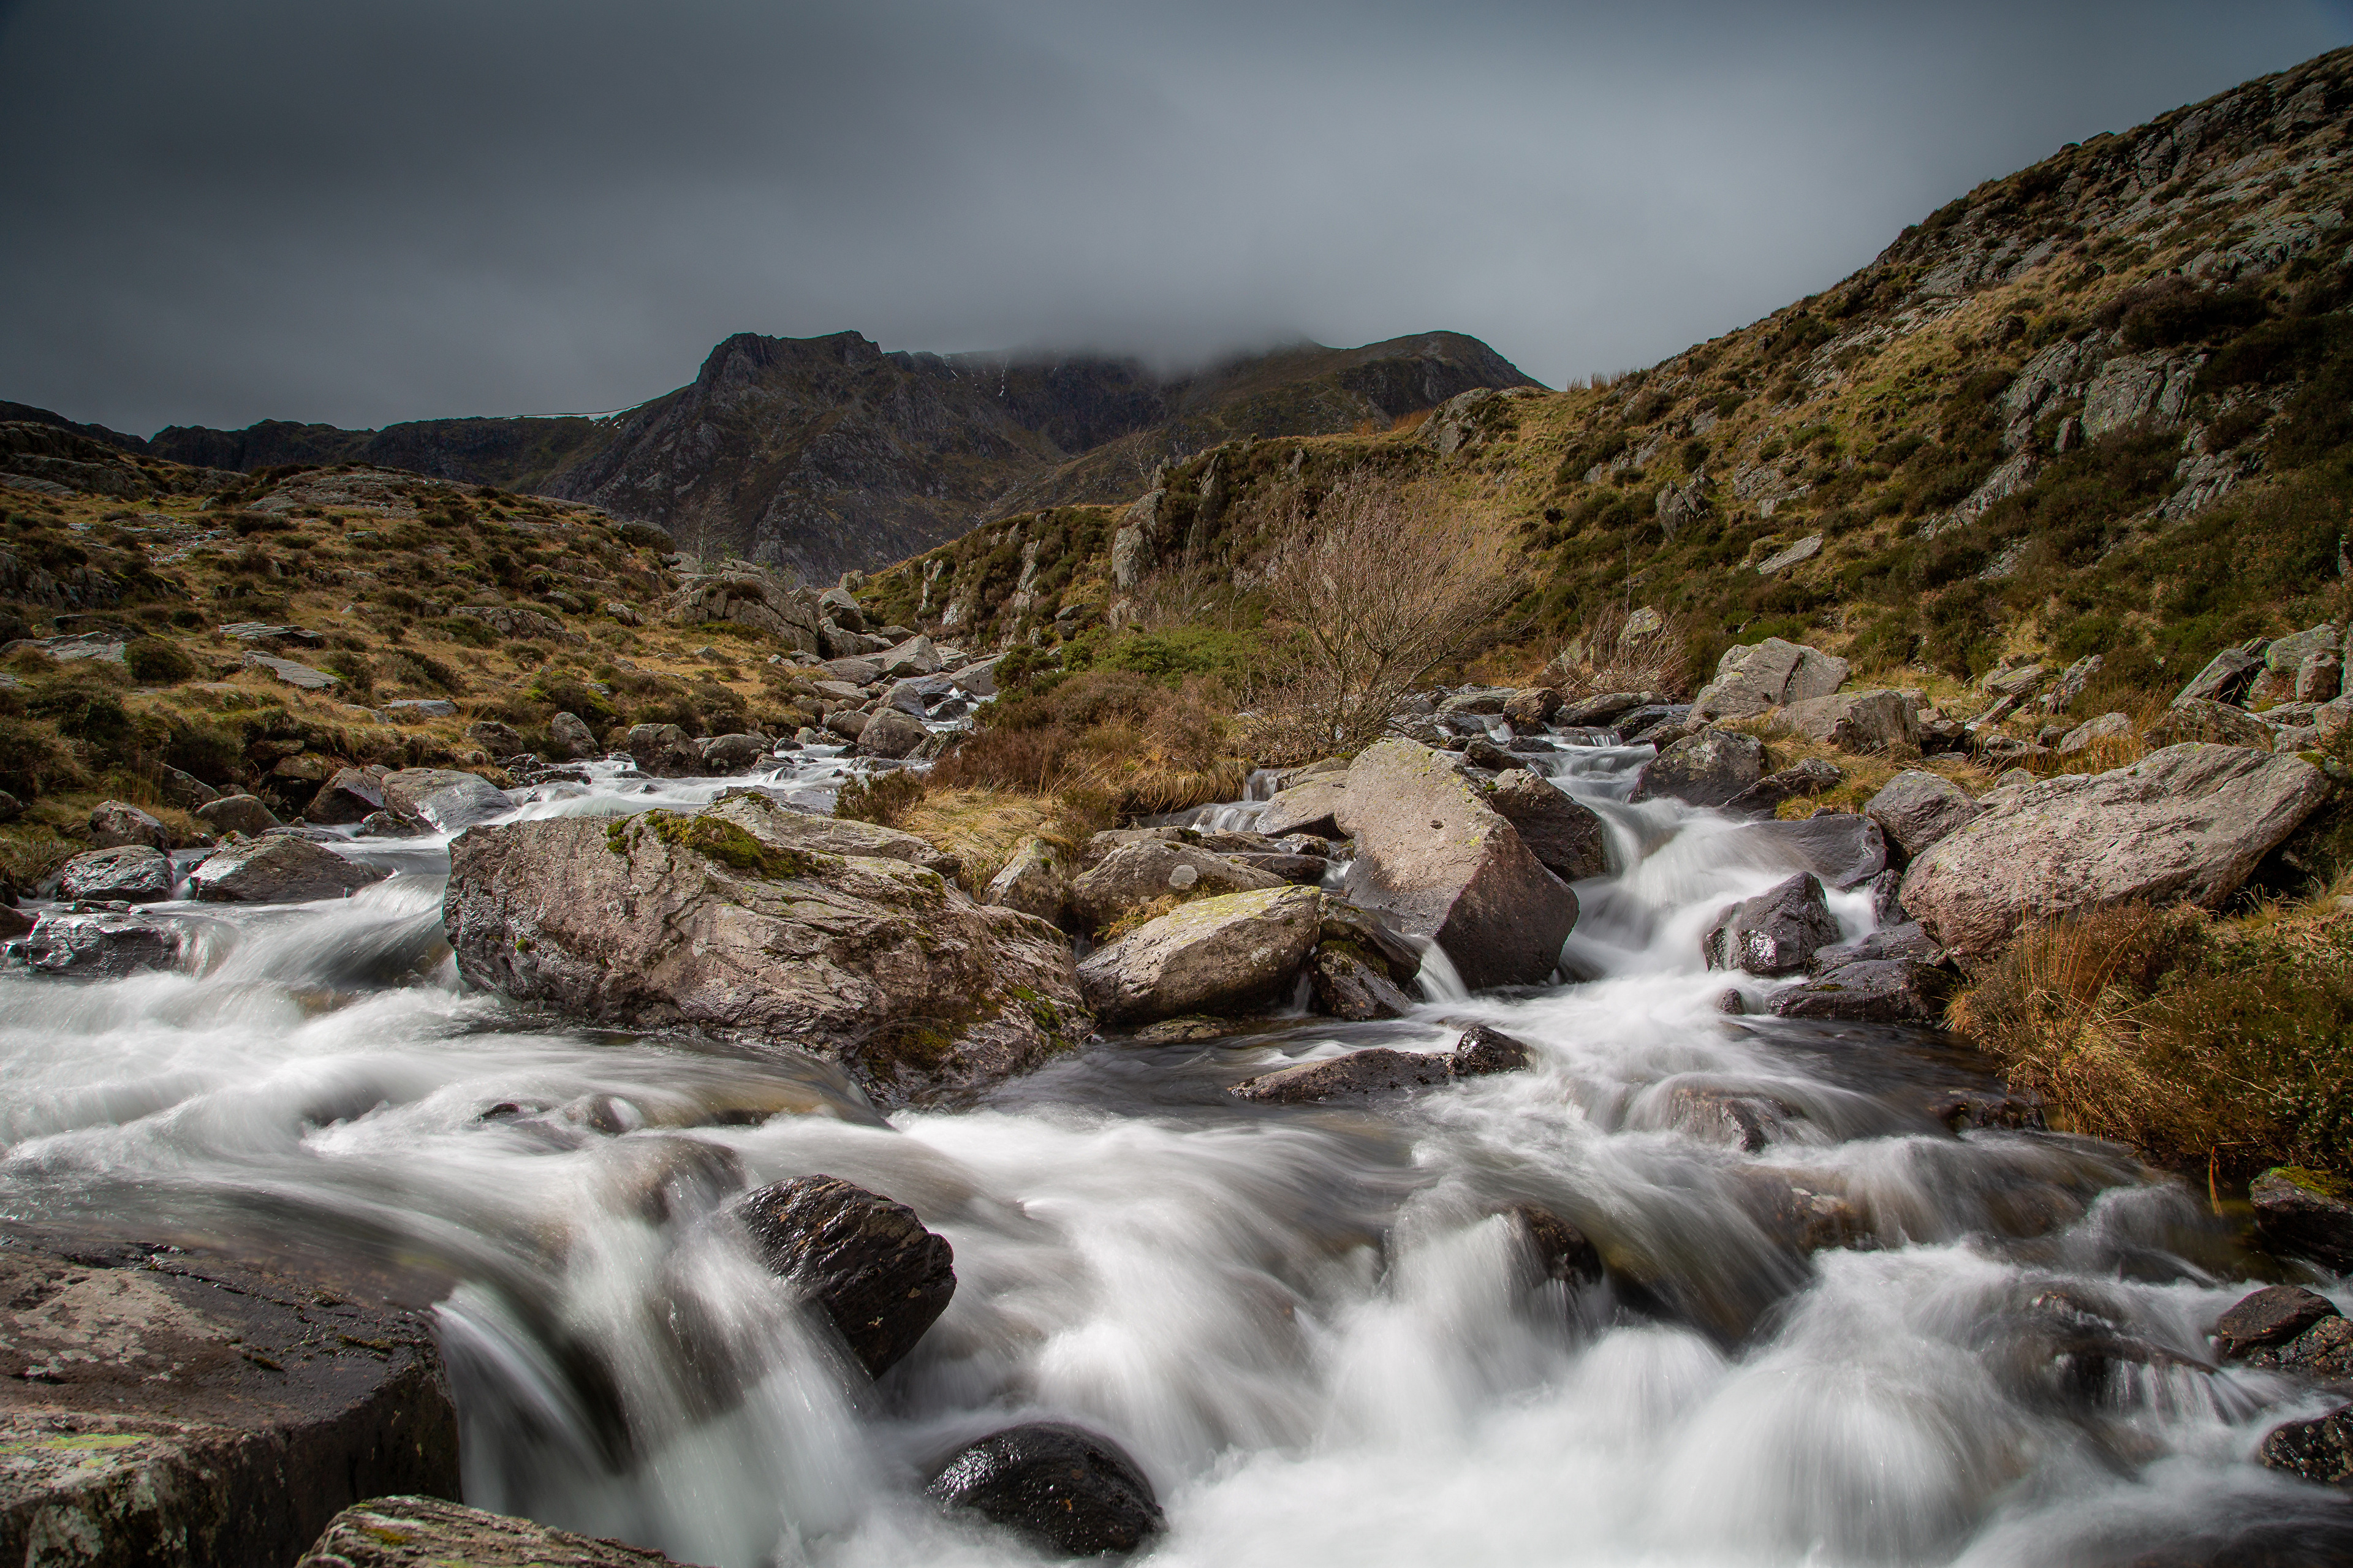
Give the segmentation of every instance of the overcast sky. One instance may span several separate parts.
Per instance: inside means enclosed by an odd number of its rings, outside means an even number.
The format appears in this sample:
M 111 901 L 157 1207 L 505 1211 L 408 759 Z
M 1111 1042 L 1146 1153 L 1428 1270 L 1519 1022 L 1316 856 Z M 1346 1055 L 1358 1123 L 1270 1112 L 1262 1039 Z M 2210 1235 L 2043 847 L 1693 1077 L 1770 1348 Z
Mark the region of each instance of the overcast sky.
M 1832 283 L 1950 196 L 2101 130 L 2117 130 L 2353 39 L 2353 8 L 2307 0 L 1916 5 L 1544 4 L 1535 0 L 0 0 L 0 395 L 131 430 L 285 417 L 363 426 L 438 415 L 614 409 L 681 384 L 723 335 L 860 331 L 891 348 L 1103 347 L 1173 361 L 1282 337 L 1346 345 L 1442 327 L 1478 335 L 1545 383 L 1651 362 Z

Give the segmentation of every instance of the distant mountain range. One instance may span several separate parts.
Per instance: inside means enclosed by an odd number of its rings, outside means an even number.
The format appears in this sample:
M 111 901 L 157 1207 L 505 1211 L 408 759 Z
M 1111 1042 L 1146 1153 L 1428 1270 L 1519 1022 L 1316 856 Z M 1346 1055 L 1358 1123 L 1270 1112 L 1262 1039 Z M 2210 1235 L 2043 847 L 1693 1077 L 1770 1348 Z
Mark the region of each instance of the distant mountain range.
M 890 353 L 855 331 L 804 340 L 735 334 L 715 347 L 691 384 L 611 416 L 452 418 L 409 422 L 371 431 L 269 420 L 236 431 L 171 426 L 148 441 L 19 404 L 0 404 L 0 418 L 58 425 L 132 452 L 199 467 L 250 471 L 281 465 L 358 462 L 599 505 L 617 515 L 659 525 L 696 553 L 734 553 L 797 570 L 814 582 L 907 558 L 997 517 L 1069 502 L 1123 500 L 1144 490 L 1155 468 L 1235 438 L 1369 432 L 1472 388 L 1536 384 L 1478 339 L 1438 331 L 1342 351 L 1305 342 L 1166 376 L 1131 358 Z

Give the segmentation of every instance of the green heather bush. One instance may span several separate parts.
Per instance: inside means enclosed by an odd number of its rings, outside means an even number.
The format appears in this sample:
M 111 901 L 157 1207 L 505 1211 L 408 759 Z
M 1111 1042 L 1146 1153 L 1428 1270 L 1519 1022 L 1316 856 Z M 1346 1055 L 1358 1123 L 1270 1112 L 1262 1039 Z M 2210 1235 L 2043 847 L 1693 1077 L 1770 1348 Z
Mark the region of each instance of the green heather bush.
M 157 638 L 142 638 L 129 644 L 124 650 L 125 664 L 132 679 L 140 684 L 147 686 L 168 686 L 185 681 L 197 673 L 197 665 L 175 642 Z

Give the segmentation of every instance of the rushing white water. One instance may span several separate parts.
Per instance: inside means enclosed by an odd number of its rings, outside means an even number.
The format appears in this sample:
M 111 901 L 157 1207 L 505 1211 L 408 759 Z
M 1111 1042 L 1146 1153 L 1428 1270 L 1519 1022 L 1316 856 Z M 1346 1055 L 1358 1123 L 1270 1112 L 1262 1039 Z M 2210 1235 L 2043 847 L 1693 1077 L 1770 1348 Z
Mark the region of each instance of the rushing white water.
M 0 1205 L 9 1215 L 370 1260 L 436 1297 L 462 1414 L 469 1500 L 718 1564 L 996 1564 L 1030 1560 L 1014 1540 L 941 1520 L 920 1498 L 927 1468 L 964 1441 L 1029 1416 L 1077 1420 L 1127 1446 L 1156 1482 L 1170 1526 L 1150 1554 L 1165 1564 L 2120 1563 L 2223 1523 L 2318 1518 L 2326 1497 L 2248 1462 L 2268 1422 L 2304 1408 L 2275 1377 L 2211 1368 L 2202 1332 L 2247 1267 L 2204 1202 L 2108 1147 L 2046 1134 L 1949 1131 L 1932 1111 L 1940 1094 L 1984 1085 L 1978 1065 L 1930 1035 L 1724 1016 L 1697 938 L 1715 910 L 1788 874 L 1726 820 L 1669 804 L 1622 801 L 1642 748 L 1568 747 L 1540 761 L 1610 824 L 1612 876 L 1586 884 L 1564 971 L 1594 978 L 1509 998 L 1470 996 L 1440 952 L 1424 964 L 1425 1007 L 1386 1025 L 1292 1017 L 1204 1046 L 1099 1045 L 971 1105 L 879 1115 L 829 1069 L 786 1056 L 568 1026 L 460 990 L 438 932 L 444 840 L 349 846 L 400 872 L 345 902 L 281 910 L 214 907 L 202 972 L 83 984 L 0 973 Z M 959 1289 L 944 1316 L 880 1385 L 869 1384 L 710 1217 L 743 1187 L 822 1171 L 907 1202 L 954 1245 Z M 1472 1019 L 1532 1043 L 1535 1067 L 1364 1110 L 1264 1109 L 1229 1100 L 1224 1086 L 1286 1061 L 1377 1043 L 1441 1049 Z M 592 782 L 521 792 L 523 816 L 698 805 L 737 780 L 644 783 L 600 767 Z M 1602 1244 L 1611 1281 L 1582 1290 L 1541 1277 L 1505 1207 L 1546 1205 Z M 1726 1094 L 1772 1108 L 1756 1152 L 1705 1137 L 1707 1106 Z M 1822 1212 L 1861 1246 L 1808 1254 L 1796 1229 Z M 839 764 L 816 757 L 771 783 L 822 790 Z M 1833 903 L 1851 935 L 1873 918 L 1858 894 Z

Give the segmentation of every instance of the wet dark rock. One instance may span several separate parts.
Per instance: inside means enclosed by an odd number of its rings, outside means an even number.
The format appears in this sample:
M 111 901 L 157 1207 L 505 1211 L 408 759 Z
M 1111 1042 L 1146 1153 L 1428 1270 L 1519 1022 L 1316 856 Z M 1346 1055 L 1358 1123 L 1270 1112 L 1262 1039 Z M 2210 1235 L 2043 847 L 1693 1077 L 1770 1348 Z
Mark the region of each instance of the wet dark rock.
M 282 825 L 280 819 L 260 798 L 250 795 L 242 794 L 224 796 L 195 808 L 193 814 L 215 832 L 225 835 L 233 832 L 248 837 L 257 837 Z M 330 822 L 334 819 L 313 817 L 318 821 Z
M 2353 1489 L 2353 1405 L 2345 1405 L 2315 1418 L 2281 1425 L 2266 1436 L 2258 1453 L 2263 1467 L 2324 1485 Z
M 1745 1016 L 1746 1009 L 1746 1000 L 1739 989 L 1727 987 L 1717 994 L 1715 1005 L 1716 1010 L 1722 1014 L 1734 1016 Z
M 1532 1050 L 1524 1042 L 1484 1025 L 1473 1026 L 1461 1037 L 1449 1059 L 1452 1072 L 1459 1077 L 1481 1076 L 1526 1069 L 1532 1061 Z
M 2327 1383 L 2353 1385 L 2353 1321 L 2333 1313 L 2316 1321 L 2285 1342 L 2247 1351 L 2242 1359 L 2248 1363 Z
M 253 903 L 291 903 L 345 897 L 363 887 L 385 879 L 390 873 L 347 858 L 309 840 L 275 832 L 264 837 L 217 850 L 189 873 L 190 895 L 197 900 Z
M 27 935 L 37 925 L 37 917 L 13 905 L 0 904 L 0 942 L 10 941 Z
M 106 910 L 70 910 L 42 915 L 25 940 L 24 961 L 37 973 L 81 979 L 114 979 L 142 972 L 175 970 L 182 967 L 185 936 L 182 927 L 167 920 Z
M 2341 1316 L 2325 1297 L 2299 1287 L 2280 1284 L 2257 1290 L 2224 1311 L 2217 1321 L 2214 1336 L 2218 1354 L 2235 1359 L 2255 1350 L 2285 1345 L 2325 1319 Z
M 1497 773 L 1518 768 L 1517 761 L 1509 752 L 1482 734 L 1469 737 L 1462 749 L 1465 757 L 1476 767 Z
M 1710 969 L 1737 968 L 1762 977 L 1802 972 L 1818 949 L 1835 942 L 1840 932 L 1829 912 L 1821 883 L 1812 873 L 1799 873 L 1764 893 L 1725 909 L 1702 940 L 1703 954 Z
M 1703 1141 L 1753 1153 L 1759 1152 L 1794 1120 L 1803 1120 L 1797 1108 L 1768 1095 L 1693 1084 L 1672 1085 L 1667 1099 L 1667 1124 Z
M 1329 860 L 1312 855 L 1269 852 L 1244 852 L 1231 853 L 1228 858 L 1239 864 L 1279 877 L 1283 880 L 1298 886 L 1319 886 L 1329 868 Z
M 1376 1046 L 1340 1057 L 1300 1064 L 1243 1080 L 1230 1089 L 1238 1098 L 1270 1104 L 1303 1104 L 1356 1099 L 1446 1083 L 1451 1076 L 1449 1058 L 1433 1053 L 1406 1052 Z
M 1599 1247 L 1576 1226 L 1544 1206 L 1531 1203 L 1517 1203 L 1506 1211 L 1517 1218 L 1542 1279 L 1575 1286 L 1598 1284 L 1606 1270 Z
M 1877 1239 L 1865 1213 L 1845 1194 L 1833 1190 L 1815 1178 L 1795 1179 L 1788 1173 L 1760 1165 L 1741 1165 L 1733 1172 L 1733 1195 L 1762 1230 L 1785 1248 L 1800 1253 L 1872 1247 Z
M 1935 1097 L 1928 1110 L 1932 1117 L 1957 1133 L 1972 1130 L 2042 1131 L 2046 1125 L 2041 1100 L 2026 1090 L 1948 1089 Z
M 170 832 L 161 821 L 146 812 L 121 801 L 106 800 L 92 811 L 88 823 L 90 844 L 100 849 L 142 845 L 167 854 L 172 847 Z
M 174 879 L 174 867 L 166 854 L 142 843 L 87 851 L 70 858 L 60 870 L 58 895 L 60 900 L 119 900 L 133 903 L 161 902 L 171 899 Z
M 1539 775 L 1525 768 L 1514 767 L 1500 774 L 1487 798 L 1489 805 L 1510 822 L 1539 863 L 1566 882 L 1605 875 L 1607 831 L 1599 816 Z
M 1152 1486 L 1131 1457 L 1109 1438 L 1061 1423 L 1035 1423 L 999 1431 L 957 1452 L 932 1481 L 927 1494 L 947 1509 L 970 1512 L 1022 1535 L 1042 1547 L 1073 1558 L 1134 1551 L 1162 1527 L 1162 1517 Z
M 1813 797 L 1834 788 L 1844 781 L 1845 772 L 1826 759 L 1808 758 L 1764 777 L 1725 802 L 1724 808 L 1730 813 L 1770 818 L 1782 804 L 1791 799 Z
M 1945 972 L 1930 964 L 1905 959 L 1858 959 L 1820 970 L 1812 979 L 1774 994 L 1769 1004 L 1775 1016 L 1795 1018 L 1927 1026 L 1940 1019 L 1950 983 Z
M 1900 901 L 1904 879 L 1903 872 L 1891 868 L 1873 878 L 1869 885 L 1874 921 L 1882 926 L 1910 921 L 1910 918 Z
M 524 1519 L 497 1514 L 426 1496 L 376 1497 L 338 1513 L 295 1568 L 680 1568 L 668 1554 L 608 1539 L 585 1537 Z
M 1674 742 L 1641 769 L 1628 799 L 1673 798 L 1696 806 L 1721 806 L 1759 782 L 1764 773 L 1764 745 L 1757 738 L 1734 731 L 1706 730 Z
M 429 830 L 416 823 L 387 812 L 376 812 L 365 816 L 357 825 L 360 833 L 365 837 L 401 838 L 417 837 Z
M 342 1509 L 383 1493 L 457 1494 L 458 1426 L 426 1316 L 364 1300 L 348 1286 L 147 1247 L 10 1228 L 0 1261 L 0 1562 L 238 1568 L 294 1562 Z
M 1877 824 L 1854 813 L 1821 811 L 1805 819 L 1754 822 L 1738 829 L 1738 841 L 1752 847 L 1769 863 L 1788 865 L 1813 872 L 1827 887 L 1846 890 L 1865 884 L 1882 873 L 1886 866 L 1885 840 Z
M 1661 705 L 1660 699 L 1653 693 L 1611 692 L 1564 702 L 1552 716 L 1552 722 L 1566 728 L 1612 725 L 1636 710 Z
M 799 1289 L 828 1316 L 870 1374 L 879 1376 L 908 1353 L 948 1304 L 955 1289 L 952 1248 L 944 1239 L 926 1229 L 913 1209 L 831 1176 L 813 1175 L 760 1189 L 740 1200 L 733 1209 L 765 1267 Z
M 1319 1011 L 1333 1017 L 1358 1021 L 1404 1016 L 1411 1008 L 1414 1001 L 1391 979 L 1384 962 L 1349 942 L 1323 942 L 1310 955 L 1307 970 Z
M 302 814 L 308 821 L 325 826 L 340 826 L 356 823 L 386 808 L 380 776 L 359 768 L 342 768 L 324 782 Z
M 512 809 L 512 804 L 498 787 L 477 774 L 453 770 L 405 769 L 384 775 L 380 782 L 385 808 L 447 833 L 491 819 Z
M 2250 1197 L 2255 1211 L 2255 1232 L 2268 1248 L 2285 1255 L 2313 1258 L 2341 1273 L 2353 1268 L 2353 1205 L 2346 1202 L 2327 1178 L 2294 1167 L 2279 1167 L 2266 1172 L 2251 1185 Z
M 1819 950 L 1813 961 L 1817 973 L 1851 963 L 1872 960 L 1904 960 L 1936 965 L 1943 961 L 1943 951 L 1917 922 L 1906 922 L 1883 927 L 1849 942 L 1837 943 Z
M 1421 963 L 1421 949 L 1392 929 L 1377 912 L 1363 909 L 1327 893 L 1322 900 L 1318 936 L 1321 942 L 1349 944 L 1368 958 L 1378 958 L 1392 981 L 1402 987 L 1413 984 Z

